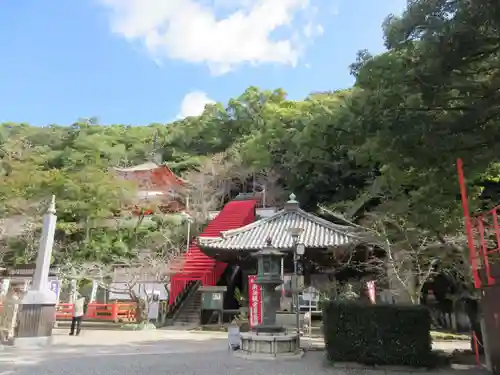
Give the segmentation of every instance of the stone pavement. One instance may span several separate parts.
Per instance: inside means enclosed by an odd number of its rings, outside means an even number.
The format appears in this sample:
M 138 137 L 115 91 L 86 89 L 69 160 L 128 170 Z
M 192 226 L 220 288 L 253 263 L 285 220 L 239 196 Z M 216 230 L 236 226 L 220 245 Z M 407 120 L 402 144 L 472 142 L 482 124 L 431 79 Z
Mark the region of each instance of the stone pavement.
M 208 332 L 187 332 L 166 330 L 144 331 L 84 331 L 80 337 L 69 337 L 66 330 L 56 330 L 53 345 L 49 348 L 27 351 L 6 347 L 0 347 L 0 375 L 142 375 L 146 374 L 191 375 L 300 375 L 308 373 L 318 375 L 343 375 L 348 373 L 354 375 L 372 373 L 382 374 L 384 371 L 356 369 L 338 369 L 325 366 L 323 351 L 309 351 L 301 360 L 291 361 L 251 361 L 234 358 L 227 350 L 227 334 Z M 469 371 L 463 371 L 458 375 L 470 375 Z

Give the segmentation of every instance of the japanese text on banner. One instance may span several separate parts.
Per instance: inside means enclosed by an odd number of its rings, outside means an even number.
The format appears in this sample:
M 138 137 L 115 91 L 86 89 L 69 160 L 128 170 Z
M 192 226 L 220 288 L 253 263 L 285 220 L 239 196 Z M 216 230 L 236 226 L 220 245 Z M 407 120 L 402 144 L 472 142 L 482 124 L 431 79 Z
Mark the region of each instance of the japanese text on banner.
M 257 326 L 262 323 L 262 299 L 261 286 L 256 283 L 256 276 L 251 274 L 248 278 L 249 302 L 249 323 L 251 327 Z

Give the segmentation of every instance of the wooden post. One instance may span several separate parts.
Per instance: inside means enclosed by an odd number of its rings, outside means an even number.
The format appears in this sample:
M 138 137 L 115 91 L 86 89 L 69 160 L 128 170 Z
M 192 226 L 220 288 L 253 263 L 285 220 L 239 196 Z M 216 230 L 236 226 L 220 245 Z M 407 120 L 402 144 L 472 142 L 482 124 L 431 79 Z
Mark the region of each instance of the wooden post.
M 113 321 L 116 322 L 118 321 L 118 305 L 117 301 L 115 301 L 112 303 L 111 312 L 111 316 Z

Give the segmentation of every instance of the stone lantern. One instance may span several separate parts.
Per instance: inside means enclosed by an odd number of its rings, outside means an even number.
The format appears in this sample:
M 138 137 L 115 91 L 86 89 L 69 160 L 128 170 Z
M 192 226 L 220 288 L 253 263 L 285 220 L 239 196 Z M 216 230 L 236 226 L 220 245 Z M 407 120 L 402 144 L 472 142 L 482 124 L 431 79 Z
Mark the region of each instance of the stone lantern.
M 283 327 L 276 324 L 276 313 L 280 308 L 280 293 L 276 288 L 283 283 L 281 275 L 281 260 L 284 254 L 272 247 L 272 241 L 269 237 L 266 241 L 266 247 L 253 255 L 257 258 L 257 274 L 256 283 L 262 287 L 262 324 L 255 326 L 252 330 L 256 332 L 260 332 L 275 333 L 284 331 Z
M 281 261 L 284 254 L 273 247 L 271 239 L 269 237 L 266 241 L 266 247 L 253 255 L 257 258 L 258 267 L 257 271 L 256 284 L 261 285 L 262 301 L 262 324 L 253 327 L 251 332 L 244 332 L 240 333 L 241 345 L 241 350 L 234 353 L 238 356 L 245 358 L 297 358 L 302 356 L 303 352 L 300 347 L 300 337 L 297 332 L 291 333 L 287 333 L 284 328 L 276 323 L 276 314 L 280 307 L 280 300 L 281 294 L 277 287 L 283 283 L 281 275 Z

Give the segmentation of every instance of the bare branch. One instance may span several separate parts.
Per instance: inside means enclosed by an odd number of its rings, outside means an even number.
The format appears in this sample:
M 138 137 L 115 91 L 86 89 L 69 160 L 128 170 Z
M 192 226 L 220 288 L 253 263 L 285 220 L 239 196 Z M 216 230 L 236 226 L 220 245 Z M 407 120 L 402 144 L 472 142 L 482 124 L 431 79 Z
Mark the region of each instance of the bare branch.
M 273 206 L 278 207 L 283 205 L 286 199 L 286 195 L 281 183 L 281 177 L 279 173 L 272 169 L 266 169 L 255 174 L 255 184 L 254 188 L 259 187 L 262 194 L 262 204 L 265 206 Z
M 219 209 L 223 204 L 225 200 L 231 196 L 231 191 L 239 186 L 244 185 L 252 174 L 250 170 L 242 165 L 238 158 L 232 157 L 231 159 L 224 153 L 214 154 L 211 158 L 205 159 L 196 170 L 189 171 L 183 177 L 188 183 L 186 194 L 189 198 L 187 212 L 196 222 L 204 222 L 208 219 L 209 212 Z
M 412 303 L 419 303 L 422 296 L 424 285 L 445 268 L 459 268 L 460 258 L 451 257 L 446 261 L 442 258 L 444 244 L 434 235 L 415 227 L 405 219 L 401 217 L 378 213 L 370 213 L 365 216 L 365 230 L 372 235 L 374 240 L 370 240 L 370 235 L 366 236 L 368 245 L 383 249 L 385 257 L 370 256 L 363 262 L 349 260 L 348 266 L 369 269 L 373 275 L 379 275 L 381 284 L 386 284 L 394 295 L 409 299 Z M 453 265 L 445 263 L 452 260 Z

